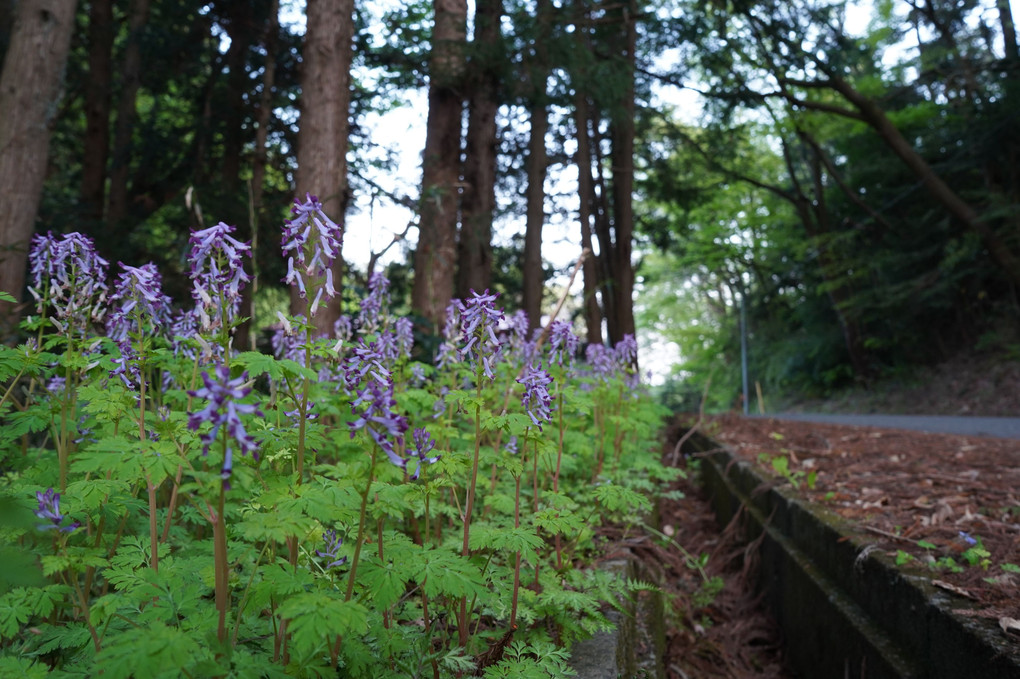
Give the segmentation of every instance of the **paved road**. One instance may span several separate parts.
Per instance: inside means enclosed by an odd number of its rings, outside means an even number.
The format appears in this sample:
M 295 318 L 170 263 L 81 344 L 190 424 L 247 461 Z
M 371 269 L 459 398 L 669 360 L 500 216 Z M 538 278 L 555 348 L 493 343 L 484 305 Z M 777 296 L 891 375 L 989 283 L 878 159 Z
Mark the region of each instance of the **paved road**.
M 772 414 L 763 417 L 800 421 L 915 430 L 934 433 L 947 433 L 1015 439 L 1020 439 L 1020 418 L 991 417 L 879 415 L 872 414 L 860 415 L 816 414 Z

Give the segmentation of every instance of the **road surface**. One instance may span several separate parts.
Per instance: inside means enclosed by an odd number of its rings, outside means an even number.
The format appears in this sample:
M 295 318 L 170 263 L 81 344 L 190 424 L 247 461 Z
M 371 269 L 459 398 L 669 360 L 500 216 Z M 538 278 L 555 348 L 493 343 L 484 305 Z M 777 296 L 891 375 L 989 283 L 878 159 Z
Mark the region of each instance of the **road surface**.
M 861 426 L 914 430 L 935 433 L 945 433 L 1015 439 L 1020 439 L 1020 418 L 993 417 L 884 415 L 871 414 L 857 415 L 821 414 L 771 414 L 763 416 L 752 415 L 752 417 Z

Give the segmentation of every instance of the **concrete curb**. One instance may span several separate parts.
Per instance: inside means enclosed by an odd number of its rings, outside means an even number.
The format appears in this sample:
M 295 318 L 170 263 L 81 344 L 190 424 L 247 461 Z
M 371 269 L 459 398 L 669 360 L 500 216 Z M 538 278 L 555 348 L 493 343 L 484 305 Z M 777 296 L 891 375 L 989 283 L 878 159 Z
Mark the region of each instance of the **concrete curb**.
M 606 615 L 615 626 L 611 631 L 598 633 L 591 638 L 576 643 L 572 646 L 570 665 L 577 673 L 578 679 L 631 679 L 639 677 L 650 679 L 666 679 L 662 658 L 665 650 L 663 599 L 656 591 L 648 596 L 624 602 L 625 613 L 612 608 Z M 631 578 L 641 577 L 633 562 L 621 559 L 603 563 L 602 568 L 614 573 Z
M 709 438 L 696 434 L 687 441 L 687 453 L 701 453 L 703 481 L 710 494 L 713 509 L 723 526 L 736 518 L 747 540 L 761 539 L 758 585 L 782 630 L 792 666 L 806 678 L 947 679 L 974 678 L 989 679 L 1020 678 L 1020 642 L 1006 638 L 992 620 L 966 616 L 971 602 L 933 587 L 928 578 L 908 574 L 897 568 L 886 554 L 869 550 L 872 540 L 854 530 L 853 525 L 823 507 L 805 502 L 779 488 L 773 488 L 747 463 Z

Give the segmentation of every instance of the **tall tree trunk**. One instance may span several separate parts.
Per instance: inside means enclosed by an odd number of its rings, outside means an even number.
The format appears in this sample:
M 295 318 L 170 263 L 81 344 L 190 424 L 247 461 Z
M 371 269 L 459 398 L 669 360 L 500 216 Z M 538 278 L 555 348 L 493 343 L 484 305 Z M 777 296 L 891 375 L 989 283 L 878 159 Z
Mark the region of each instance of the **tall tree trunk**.
M 614 345 L 623 339 L 624 335 L 636 333 L 633 306 L 634 271 L 632 261 L 632 243 L 634 227 L 633 196 L 634 171 L 633 163 L 635 127 L 634 121 L 635 107 L 634 78 L 635 74 L 636 14 L 634 2 L 631 0 L 621 7 L 620 14 L 623 48 L 620 54 L 623 74 L 626 79 L 621 105 L 615 108 L 610 122 L 612 174 L 613 217 L 615 234 L 613 251 L 610 258 L 612 263 L 614 284 L 614 315 L 609 320 L 608 329 L 610 341 Z
M 324 210 L 342 229 L 345 223 L 345 213 L 349 198 L 346 155 L 349 141 L 350 89 L 350 71 L 353 49 L 353 0 L 309 0 L 306 7 L 307 29 L 303 51 L 302 96 L 298 146 L 298 167 L 296 179 L 296 192 L 299 200 L 303 200 L 306 193 L 318 196 L 323 204 Z M 341 295 L 337 294 L 312 320 L 318 332 L 331 332 L 334 323 L 339 318 Z M 343 260 L 338 256 L 333 267 L 334 285 L 339 289 L 343 273 Z M 303 311 L 303 303 L 296 308 L 292 296 L 292 310 Z
M 594 191 L 592 173 L 591 145 L 588 129 L 589 118 L 587 97 L 579 87 L 575 94 L 575 116 L 577 143 L 576 164 L 578 168 L 578 183 L 579 217 L 582 250 L 587 250 L 589 254 L 582 266 L 584 298 L 583 306 L 586 329 L 586 341 L 590 344 L 602 344 L 602 314 L 597 295 L 599 286 L 597 268 L 592 239 L 592 208 Z
M 242 347 L 242 340 L 249 348 L 255 346 L 256 338 L 252 332 L 256 325 L 254 299 L 259 287 L 260 228 L 262 213 L 267 157 L 268 126 L 272 117 L 273 90 L 275 85 L 276 56 L 279 28 L 279 0 L 270 0 L 262 43 L 266 56 L 263 68 L 262 89 L 255 115 L 256 125 L 251 184 L 252 282 L 242 293 L 241 316 L 247 318 L 237 330 L 238 348 Z
M 0 79 L 0 290 L 21 298 L 25 281 L 27 249 L 31 238 L 46 171 L 51 122 L 61 95 L 63 74 L 74 26 L 76 0 L 19 0 L 9 45 Z M 14 305 L 0 300 L 0 336 L 7 338 L 17 323 L 17 311 Z
M 466 0 L 434 0 L 435 13 L 430 71 L 426 140 L 423 156 L 423 170 L 418 243 L 414 256 L 414 281 L 412 291 L 412 308 L 419 317 L 422 329 L 426 334 L 436 335 L 444 320 L 446 307 L 453 296 L 457 249 L 456 242 L 463 100 L 460 90 L 464 69 L 464 50 L 467 9 Z
M 83 147 L 81 192 L 80 196 L 84 219 L 97 225 L 103 220 L 107 164 L 109 156 L 112 66 L 112 54 L 114 33 L 112 0 L 93 0 L 90 5 L 88 35 L 88 77 L 85 94 L 85 109 L 86 129 Z
M 503 0 L 477 0 L 472 44 L 473 64 L 469 70 L 472 75 L 468 108 L 468 127 L 466 140 L 460 238 L 458 244 L 457 297 L 468 298 L 470 290 L 481 291 L 490 287 L 492 278 L 492 226 L 495 208 L 496 153 L 497 137 L 496 115 L 498 110 L 499 64 L 505 57 L 501 37 L 500 24 L 503 13 Z
M 997 0 L 997 9 L 1004 41 L 1004 49 L 1006 60 L 1012 63 L 1020 60 L 1020 51 L 1018 47 L 1014 20 L 1012 14 L 1009 0 Z
M 244 121 L 246 113 L 245 96 L 248 91 L 249 76 L 246 68 L 247 56 L 254 38 L 254 19 L 250 2 L 230 2 L 225 6 L 230 12 L 226 28 L 230 39 L 230 46 L 225 57 L 227 69 L 227 104 L 222 114 L 223 128 L 223 157 L 221 177 L 226 198 L 227 214 L 219 218 L 233 224 L 238 224 L 245 214 L 244 206 L 246 202 L 243 195 L 240 176 L 245 142 L 244 133 Z
M 547 158 L 545 137 L 548 130 L 548 114 L 544 102 L 531 104 L 531 125 L 526 166 L 527 178 L 526 201 L 526 223 L 522 277 L 522 308 L 528 316 L 530 332 L 541 326 L 542 299 L 544 287 L 544 280 L 542 262 L 542 234 L 545 217 L 544 205 Z
M 131 164 L 133 131 L 137 116 L 136 99 L 140 87 L 142 34 L 148 22 L 150 4 L 149 0 L 132 0 L 129 13 L 127 42 L 120 73 L 121 89 L 117 112 L 110 177 L 109 201 L 107 220 L 119 236 L 127 232 L 124 223 L 128 214 L 128 187 Z
M 533 331 L 541 325 L 542 299 L 544 288 L 544 280 L 542 262 L 542 234 L 545 218 L 545 185 L 548 161 L 545 137 L 549 128 L 546 85 L 548 70 L 547 43 L 549 38 L 550 4 L 547 0 L 538 0 L 536 4 L 537 26 L 528 73 L 530 129 L 526 167 L 527 179 L 526 202 L 526 226 L 523 259 L 522 307 L 529 319 L 529 330 Z

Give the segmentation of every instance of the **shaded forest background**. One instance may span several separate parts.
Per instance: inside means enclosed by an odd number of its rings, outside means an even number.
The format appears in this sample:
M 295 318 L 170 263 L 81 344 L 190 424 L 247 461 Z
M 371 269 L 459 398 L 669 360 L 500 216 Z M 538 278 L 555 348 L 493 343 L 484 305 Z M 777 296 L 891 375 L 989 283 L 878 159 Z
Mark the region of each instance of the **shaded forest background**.
M 766 390 L 818 393 L 977 350 L 1020 360 L 1020 211 L 1018 49 L 1008 0 L 741 1 L 491 0 L 396 3 L 308 0 L 307 30 L 281 19 L 277 0 L 183 3 L 166 0 L 0 0 L 0 238 L 3 288 L 27 303 L 2 309 L 9 326 L 32 305 L 24 290 L 25 251 L 32 231 L 85 232 L 110 262 L 157 263 L 167 292 L 182 304 L 190 298 L 185 257 L 190 230 L 225 221 L 255 243 L 258 290 L 247 307 L 257 326 L 273 322 L 272 309 L 286 304 L 278 231 L 293 198 L 315 192 L 340 224 L 355 195 L 410 206 L 418 216 L 385 260 L 373 256 L 368 271 L 347 267 L 348 299 L 315 322 L 328 331 L 382 260 L 403 310 L 414 314 L 422 341 L 437 334 L 449 299 L 488 287 L 501 292 L 508 309 L 524 308 L 536 326 L 552 306 L 545 284 L 553 273 L 542 257 L 543 227 L 554 217 L 574 224 L 577 255 L 584 249 L 583 292 L 567 309 L 589 343 L 615 342 L 638 329 L 648 338 L 640 361 L 662 373 L 665 354 L 649 348 L 674 342 L 681 354 L 663 394 L 675 406 L 695 408 L 707 383 L 710 407 L 731 407 L 740 392 L 740 318 L 748 329 L 750 375 Z M 395 166 L 385 132 L 366 127 L 369 114 L 398 107 L 411 90 L 429 93 L 419 195 L 393 195 L 370 178 Z M 65 39 L 67 57 L 54 65 L 21 46 Z M 24 185 L 37 174 L 37 200 L 27 213 Z M 257 328 L 237 334 L 237 347 L 258 337 Z

